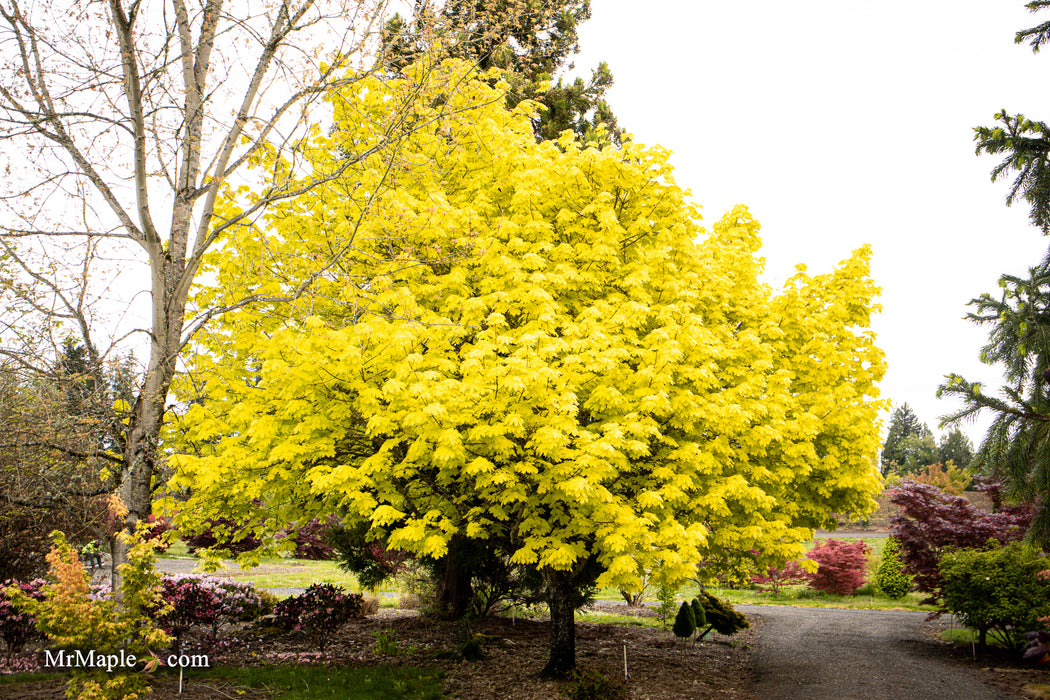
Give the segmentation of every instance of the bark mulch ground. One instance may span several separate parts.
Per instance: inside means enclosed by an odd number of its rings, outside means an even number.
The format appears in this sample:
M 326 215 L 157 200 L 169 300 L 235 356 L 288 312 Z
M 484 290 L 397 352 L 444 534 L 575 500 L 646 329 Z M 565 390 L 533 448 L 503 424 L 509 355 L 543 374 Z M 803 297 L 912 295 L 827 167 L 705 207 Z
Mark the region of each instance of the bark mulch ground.
M 443 674 L 443 698 L 547 700 L 561 696 L 565 685 L 538 677 L 547 657 L 550 629 L 548 620 L 489 618 L 472 622 L 468 634 L 477 636 L 485 657 L 473 662 L 455 658 L 454 652 L 468 636 L 462 624 L 421 619 L 412 611 L 381 609 L 377 614 L 345 624 L 338 632 L 324 655 L 320 655 L 314 642 L 305 637 L 253 625 L 232 630 L 209 653 L 214 664 L 228 667 L 270 665 L 316 664 L 363 667 L 387 665 L 439 668 Z M 728 638 L 711 634 L 702 645 L 678 642 L 669 631 L 645 627 L 576 622 L 578 668 L 586 671 L 597 670 L 609 678 L 623 679 L 625 645 L 629 678 L 625 683 L 630 699 L 724 698 L 731 700 L 755 700 L 751 692 L 751 647 L 760 626 Z M 922 645 L 922 653 L 968 666 L 985 681 L 1017 697 L 1044 697 L 1026 693 L 1026 686 L 1046 683 L 1047 673 L 1017 661 L 1015 656 L 989 650 L 973 661 L 969 648 L 956 647 L 935 641 L 931 627 L 931 643 Z M 184 692 L 178 695 L 178 676 L 159 676 L 153 685 L 156 700 L 255 698 L 271 698 L 264 688 L 240 688 L 229 682 L 204 678 L 192 671 L 186 674 Z M 15 684 L 0 684 L 0 698 L 7 700 L 38 700 L 64 697 L 63 678 Z M 602 612 L 652 616 L 654 612 L 618 605 L 601 605 Z M 396 643 L 397 653 L 383 654 L 376 647 L 380 633 Z M 191 639 L 186 653 L 199 653 Z
M 562 695 L 563 684 L 538 678 L 548 653 L 550 625 L 546 620 L 491 618 L 473 621 L 468 632 L 478 640 L 485 657 L 475 662 L 456 659 L 454 652 L 468 636 L 462 624 L 427 620 L 407 611 L 383 609 L 378 614 L 343 625 L 322 657 L 311 639 L 255 626 L 230 631 L 219 650 L 211 650 L 212 662 L 224 666 L 309 663 L 344 666 L 393 665 L 438 668 L 443 671 L 443 697 L 466 698 L 550 699 Z M 598 671 L 610 678 L 623 679 L 625 646 L 629 679 L 624 683 L 631 698 L 673 699 L 688 698 L 748 699 L 750 629 L 729 639 L 712 634 L 702 644 L 677 642 L 670 632 L 646 627 L 577 622 L 576 629 L 578 668 Z M 159 700 L 197 698 L 270 697 L 263 688 L 239 688 L 229 683 L 197 677 L 187 672 L 182 696 L 178 694 L 178 676 L 156 678 L 153 696 Z M 0 697 L 12 700 L 34 700 L 63 697 L 63 679 L 0 686 Z M 376 649 L 378 633 L 396 642 L 397 654 L 382 654 Z M 605 606 L 607 612 L 636 612 L 623 606 Z

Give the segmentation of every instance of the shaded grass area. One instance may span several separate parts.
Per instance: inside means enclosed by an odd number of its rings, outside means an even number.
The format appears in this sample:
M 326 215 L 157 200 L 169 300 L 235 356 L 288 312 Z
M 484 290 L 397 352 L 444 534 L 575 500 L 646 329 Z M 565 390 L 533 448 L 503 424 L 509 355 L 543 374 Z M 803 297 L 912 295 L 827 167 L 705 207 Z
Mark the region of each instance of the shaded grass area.
M 583 622 L 601 624 L 607 624 L 629 626 L 649 627 L 660 629 L 662 625 L 659 619 L 654 617 L 640 617 L 590 610 L 583 610 L 575 612 L 575 622 Z
M 1005 633 L 1000 630 L 989 630 L 987 634 L 987 646 L 991 648 L 998 648 L 1010 650 L 1017 650 L 1022 648 L 1026 642 L 1019 634 L 1011 631 Z M 977 645 L 978 631 L 963 627 L 953 627 L 938 633 L 942 639 L 956 645 Z
M 428 700 L 440 698 L 442 672 L 436 669 L 423 669 L 411 667 L 383 666 L 356 668 L 329 668 L 313 666 L 273 667 L 222 668 L 200 674 L 202 680 L 222 680 L 238 686 L 246 686 L 260 690 L 267 689 L 276 700 L 317 700 L 325 698 L 366 699 L 410 699 Z
M 441 697 L 443 672 L 432 668 L 384 666 L 349 668 L 331 668 L 316 666 L 284 666 L 280 667 L 254 667 L 234 668 L 222 667 L 205 671 L 195 670 L 186 676 L 184 691 L 187 697 L 194 697 L 196 692 L 206 687 L 213 690 L 219 689 L 228 697 L 272 698 L 276 700 L 318 700 L 332 698 L 352 700 L 433 700 Z M 0 676 L 0 686 L 51 681 L 64 685 L 69 678 L 69 674 L 47 673 L 23 673 Z

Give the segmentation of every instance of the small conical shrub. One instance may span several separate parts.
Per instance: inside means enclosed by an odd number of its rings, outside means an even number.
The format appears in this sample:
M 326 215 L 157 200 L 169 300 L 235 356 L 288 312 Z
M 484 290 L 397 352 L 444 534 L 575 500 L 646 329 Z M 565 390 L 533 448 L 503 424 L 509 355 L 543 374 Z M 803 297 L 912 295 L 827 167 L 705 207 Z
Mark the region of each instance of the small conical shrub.
M 706 614 L 703 606 L 698 598 L 694 598 L 691 603 L 691 607 L 694 615 L 694 620 L 696 624 L 696 628 L 699 630 L 707 626 L 708 623 L 706 618 Z
M 693 613 L 692 607 L 687 603 L 683 602 L 680 607 L 675 619 L 672 631 L 677 637 L 684 639 L 692 636 L 696 629 L 696 624 Z
M 875 574 L 875 583 L 879 590 L 892 599 L 902 598 L 912 587 L 912 577 L 904 572 L 904 568 L 899 558 L 899 542 L 893 538 L 889 538 L 883 548 L 879 564 Z

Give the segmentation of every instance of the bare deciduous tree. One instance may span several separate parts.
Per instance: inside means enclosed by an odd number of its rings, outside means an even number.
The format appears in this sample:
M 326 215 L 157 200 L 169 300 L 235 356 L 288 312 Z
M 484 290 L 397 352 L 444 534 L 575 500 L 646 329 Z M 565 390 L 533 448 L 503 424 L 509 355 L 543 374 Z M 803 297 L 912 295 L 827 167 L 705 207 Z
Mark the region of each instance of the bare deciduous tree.
M 0 0 L 0 162 L 5 162 L 0 201 L 0 353 L 28 367 L 72 331 L 86 350 L 89 370 L 101 381 L 107 358 L 144 334 L 149 342 L 130 411 L 109 415 L 110 455 L 118 457 L 107 486 L 126 504 L 128 531 L 149 514 L 158 470 L 157 444 L 180 351 L 206 321 L 231 306 L 188 312 L 188 298 L 206 252 L 222 244 L 224 231 L 256 221 L 270 204 L 298 194 L 396 141 L 406 124 L 393 104 L 386 138 L 341 155 L 331 172 L 297 172 L 296 148 L 324 108 L 324 96 L 378 66 L 375 36 L 384 16 L 383 0 L 269 0 L 262 3 L 222 0 L 26 0 Z M 264 194 L 234 213 L 220 216 L 216 204 L 240 176 Z M 262 149 L 274 149 L 287 166 L 263 172 L 255 166 Z M 114 544 L 114 569 L 125 557 L 124 544 Z M 43 332 L 26 333 L 28 318 Z M 287 294 L 292 298 L 311 282 L 307 280 Z

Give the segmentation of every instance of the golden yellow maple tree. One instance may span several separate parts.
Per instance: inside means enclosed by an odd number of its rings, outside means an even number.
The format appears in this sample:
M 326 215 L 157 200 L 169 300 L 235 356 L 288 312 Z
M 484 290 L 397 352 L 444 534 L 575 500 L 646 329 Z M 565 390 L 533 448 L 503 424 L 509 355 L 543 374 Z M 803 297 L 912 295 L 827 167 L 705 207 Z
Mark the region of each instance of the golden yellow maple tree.
M 868 276 L 869 249 L 861 249 L 828 275 L 798 274 L 776 293 L 760 281 L 759 225 L 739 206 L 705 232 L 697 209 L 675 183 L 667 151 L 634 144 L 583 148 L 567 134 L 557 142 L 534 142 L 527 103 L 508 111 L 498 90 L 456 63 L 412 67 L 399 79 L 360 81 L 333 103 L 336 129 L 316 133 L 300 150 L 316 172 L 338 169 L 339 154 L 367 147 L 377 115 L 409 93 L 418 129 L 395 151 L 377 155 L 244 228 L 210 262 L 214 283 L 199 298 L 212 307 L 250 292 L 277 297 L 302 284 L 313 259 L 347 250 L 296 302 L 264 303 L 231 312 L 202 336 L 191 364 L 200 401 L 177 420 L 194 453 L 176 457 L 181 483 L 194 487 L 183 520 L 232 515 L 265 532 L 332 511 L 369 524 L 390 546 L 439 560 L 456 538 L 495 541 L 512 561 L 544 573 L 556 628 L 571 636 L 572 608 L 563 601 L 584 561 L 597 560 L 601 584 L 636 590 L 647 570 L 673 582 L 746 559 L 770 564 L 801 555 L 814 527 L 828 525 L 832 514 L 872 511 L 880 480 L 870 458 L 878 451 L 878 382 L 884 361 L 868 327 L 877 289 Z M 564 640 L 553 644 L 548 672 L 561 673 L 573 663 Z M 254 196 L 231 192 L 229 208 Z

